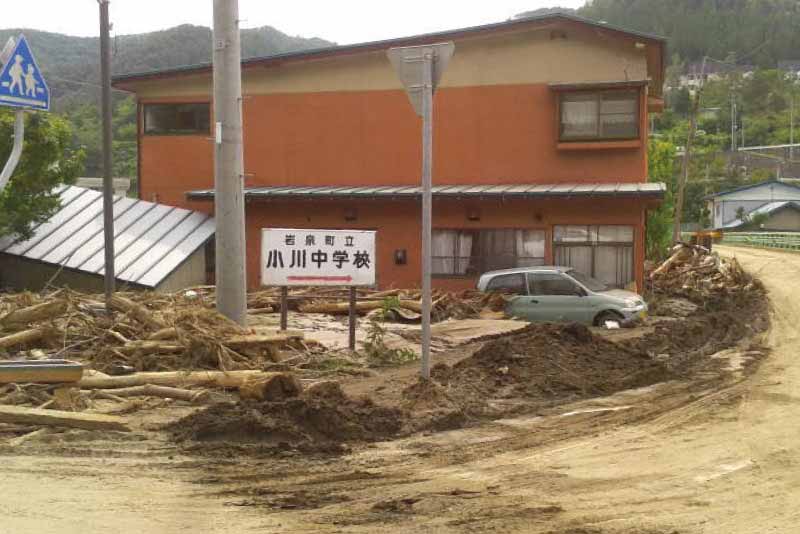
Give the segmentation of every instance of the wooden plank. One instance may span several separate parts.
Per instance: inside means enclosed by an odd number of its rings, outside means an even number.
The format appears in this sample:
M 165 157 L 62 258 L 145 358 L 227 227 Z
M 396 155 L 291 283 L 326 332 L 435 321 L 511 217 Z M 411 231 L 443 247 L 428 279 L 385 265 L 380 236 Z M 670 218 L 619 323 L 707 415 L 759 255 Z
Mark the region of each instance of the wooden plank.
M 126 432 L 131 431 L 122 418 L 104 415 L 41 409 L 16 406 L 0 406 L 0 422 L 42 426 L 55 426 L 86 429 L 91 430 L 110 430 Z

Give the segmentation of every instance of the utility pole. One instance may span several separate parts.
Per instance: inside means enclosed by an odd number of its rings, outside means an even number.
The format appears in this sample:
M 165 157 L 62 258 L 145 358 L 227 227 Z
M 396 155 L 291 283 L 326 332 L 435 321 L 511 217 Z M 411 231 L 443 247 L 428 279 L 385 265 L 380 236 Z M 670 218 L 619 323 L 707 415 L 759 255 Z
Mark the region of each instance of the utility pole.
M 731 91 L 731 149 L 730 149 L 732 153 L 737 151 L 737 138 L 736 134 L 737 116 L 737 107 L 735 94 Z
M 704 76 L 706 61 L 707 57 L 704 57 L 701 68 L 700 79 L 695 96 L 690 109 L 690 120 L 683 160 L 682 173 L 679 181 L 674 213 L 673 242 L 676 243 L 680 241 L 681 237 L 681 222 L 683 214 L 683 208 L 685 193 L 685 189 L 688 178 L 691 156 L 692 147 L 696 131 L 697 119 L 702 92 L 704 85 Z
M 433 50 L 427 50 L 423 52 L 422 81 L 422 112 L 423 120 L 422 143 L 422 269 L 422 303 L 421 310 L 422 314 L 421 329 L 422 343 L 421 350 L 422 368 L 421 373 L 424 379 L 430 378 L 431 313 L 432 301 L 431 286 L 432 250 L 432 161 L 433 127 L 432 123 L 433 97 Z
M 794 137 L 794 106 L 795 102 L 794 95 L 794 87 L 792 87 L 790 106 L 790 136 L 789 159 L 792 163 L 794 159 L 794 146 L 793 146 L 795 142 Z
M 235 322 L 245 326 L 246 320 L 245 222 L 245 214 L 243 184 L 243 148 L 241 70 L 241 55 L 238 0 L 213 0 L 213 77 L 215 128 L 215 171 L 216 267 L 216 302 L 218 311 Z
M 102 127 L 103 137 L 102 141 L 103 161 L 103 210 L 104 232 L 104 253 L 105 263 L 104 282 L 106 309 L 110 311 L 110 300 L 115 290 L 115 269 L 113 195 L 112 140 L 111 66 L 110 45 L 109 0 L 98 0 L 100 9 L 100 45 L 102 89 Z

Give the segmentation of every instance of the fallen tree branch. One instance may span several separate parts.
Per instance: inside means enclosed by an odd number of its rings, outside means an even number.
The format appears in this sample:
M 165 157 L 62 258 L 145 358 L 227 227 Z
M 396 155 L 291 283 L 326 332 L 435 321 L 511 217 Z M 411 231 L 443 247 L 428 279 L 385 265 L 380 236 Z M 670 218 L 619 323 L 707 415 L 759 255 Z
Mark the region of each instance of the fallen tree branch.
M 195 391 L 151 384 L 147 384 L 142 386 L 136 386 L 125 388 L 107 390 L 97 390 L 94 394 L 102 394 L 118 398 L 143 396 L 175 399 L 193 403 L 202 403 L 208 401 L 210 394 L 207 390 Z

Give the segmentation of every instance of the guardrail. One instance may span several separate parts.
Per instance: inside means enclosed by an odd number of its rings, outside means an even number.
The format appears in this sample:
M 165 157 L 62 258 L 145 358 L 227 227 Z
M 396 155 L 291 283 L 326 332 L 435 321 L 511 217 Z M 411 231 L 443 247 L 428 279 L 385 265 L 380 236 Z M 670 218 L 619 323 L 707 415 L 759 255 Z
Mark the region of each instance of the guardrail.
M 800 251 L 800 232 L 725 232 L 720 244 L 726 244 L 740 246 L 746 246 L 764 248 L 770 248 Z

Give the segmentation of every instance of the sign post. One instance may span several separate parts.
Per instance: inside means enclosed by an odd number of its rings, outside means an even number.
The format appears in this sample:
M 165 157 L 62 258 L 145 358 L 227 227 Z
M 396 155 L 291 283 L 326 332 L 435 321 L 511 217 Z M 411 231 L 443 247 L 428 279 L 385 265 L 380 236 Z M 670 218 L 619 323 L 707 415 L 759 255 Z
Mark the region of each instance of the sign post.
M 24 110 L 28 109 L 44 111 L 49 111 L 50 105 L 50 92 L 45 80 L 37 64 L 24 35 L 20 35 L 17 41 L 10 39 L 0 54 L 0 63 L 4 63 L 0 72 L 0 106 L 16 108 L 14 139 L 12 151 L 0 174 L 0 191 L 6 186 L 16 168 L 22 153 L 24 142 Z
M 261 280 L 262 285 L 281 287 L 281 329 L 287 329 L 288 286 L 330 286 L 349 287 L 349 349 L 355 350 L 356 314 L 356 288 L 360 286 L 374 286 L 376 281 L 375 242 L 376 232 L 359 230 L 287 229 L 262 229 Z
M 423 118 L 422 133 L 422 257 L 422 291 L 421 374 L 427 380 L 430 376 L 431 315 L 432 299 L 431 295 L 432 185 L 433 137 L 433 95 L 444 71 L 454 52 L 455 47 L 453 42 L 411 47 L 391 48 L 388 53 L 389 58 L 408 93 L 409 99 L 417 114 Z

